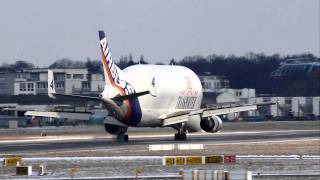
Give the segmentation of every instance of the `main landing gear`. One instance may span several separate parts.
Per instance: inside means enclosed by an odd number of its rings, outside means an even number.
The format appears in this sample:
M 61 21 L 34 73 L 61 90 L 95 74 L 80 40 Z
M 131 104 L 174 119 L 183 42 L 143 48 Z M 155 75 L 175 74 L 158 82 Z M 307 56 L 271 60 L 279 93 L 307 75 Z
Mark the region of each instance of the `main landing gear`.
M 176 134 L 175 132 L 174 140 L 183 141 L 187 140 L 186 132 L 177 132 Z
M 180 141 L 184 141 L 187 140 L 186 131 L 187 131 L 184 125 L 185 124 L 181 124 L 179 125 L 175 128 L 179 131 L 176 133 L 175 132 L 174 140 Z
M 116 138 L 118 142 L 128 142 L 129 140 L 129 136 L 126 134 L 119 134 L 121 135 L 117 135 Z
M 129 137 L 127 133 L 126 135 L 127 129 L 126 127 L 119 127 L 117 132 L 116 135 L 116 140 L 119 142 L 127 142 L 129 141 Z
M 120 126 L 108 124 L 105 124 L 105 130 L 109 133 L 113 135 L 114 139 L 118 141 L 119 142 L 128 142 L 129 140 L 128 134 L 126 134 L 127 130 L 127 127 Z

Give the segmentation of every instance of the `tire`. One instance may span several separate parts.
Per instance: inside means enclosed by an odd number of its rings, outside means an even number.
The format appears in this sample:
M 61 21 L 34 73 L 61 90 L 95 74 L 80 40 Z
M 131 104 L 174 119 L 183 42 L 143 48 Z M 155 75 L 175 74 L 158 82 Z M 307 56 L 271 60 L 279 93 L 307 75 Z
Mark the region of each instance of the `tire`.
M 179 134 L 177 132 L 174 136 L 174 140 L 179 140 Z
M 187 138 L 186 133 L 176 133 L 174 137 L 174 140 L 181 141 L 185 141 Z
M 124 135 L 124 142 L 128 142 L 129 141 L 129 137 L 126 133 L 126 135 Z
M 187 140 L 187 138 L 186 133 L 182 133 L 181 136 L 181 140 L 185 140 L 183 141 Z

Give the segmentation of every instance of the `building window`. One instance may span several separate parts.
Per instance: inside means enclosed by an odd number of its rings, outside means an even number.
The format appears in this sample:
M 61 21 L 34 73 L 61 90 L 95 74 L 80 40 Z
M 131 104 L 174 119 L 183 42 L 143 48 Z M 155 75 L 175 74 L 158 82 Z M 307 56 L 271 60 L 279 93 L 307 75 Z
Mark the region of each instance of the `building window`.
M 236 91 L 236 96 L 242 96 L 242 92 L 240 91 Z
M 39 74 L 35 74 L 31 73 L 30 75 L 30 79 L 32 79 L 34 81 L 38 81 L 40 77 Z
M 65 78 L 65 74 L 56 74 L 55 76 L 55 80 L 62 81 L 64 81 Z
M 84 75 L 82 74 L 73 74 L 73 79 L 83 79 L 84 77 Z
M 37 84 L 37 88 L 40 89 L 48 88 L 47 87 L 47 83 L 45 82 L 38 82 Z
M 66 74 L 66 78 L 69 79 L 71 79 L 71 74 Z
M 82 89 L 90 89 L 90 83 L 87 81 L 83 82 L 82 83 Z
M 27 88 L 28 86 L 27 91 L 34 91 L 34 84 L 32 83 L 28 83 Z
M 26 91 L 26 84 L 24 83 L 20 83 L 20 91 Z
M 60 88 L 59 89 L 66 87 L 65 86 L 64 82 L 57 82 L 56 84 L 55 82 L 56 88 Z
M 285 104 L 292 104 L 292 100 L 291 99 L 287 99 L 286 97 L 285 102 Z

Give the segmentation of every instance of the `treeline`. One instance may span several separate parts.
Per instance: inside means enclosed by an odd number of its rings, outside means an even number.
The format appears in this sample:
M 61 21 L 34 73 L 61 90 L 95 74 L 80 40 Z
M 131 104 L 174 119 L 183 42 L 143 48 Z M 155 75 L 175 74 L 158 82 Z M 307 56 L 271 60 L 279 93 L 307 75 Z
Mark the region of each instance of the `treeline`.
M 7 72 L 12 73 L 18 71 L 23 71 L 23 70 L 35 68 L 34 64 L 23 60 L 20 60 L 16 61 L 16 62 L 12 64 L 4 63 L 0 66 L 0 72 Z
M 289 59 L 296 59 L 303 62 L 320 62 L 319 58 L 309 53 L 283 56 L 278 54 L 271 55 L 248 53 L 243 56 L 228 55 L 230 56 L 219 55 L 213 54 L 206 57 L 200 56 L 188 56 L 179 61 L 172 59 L 168 64 L 180 65 L 188 67 L 198 74 L 209 74 L 223 76 L 230 81 L 230 88 L 255 88 L 259 94 L 263 93 L 272 94 L 274 89 L 273 79 L 270 77 L 270 73 L 276 70 L 281 65 L 279 64 Z M 48 67 L 50 68 L 88 68 L 88 71 L 94 73 L 103 73 L 101 60 L 92 60 L 88 57 L 86 61 L 76 61 L 69 59 L 62 59 L 55 62 Z M 149 64 L 142 54 L 136 61 L 131 54 L 119 57 L 120 58 L 114 62 L 122 69 L 135 64 Z M 2 68 L 4 67 L 18 70 L 23 69 L 33 68 L 34 64 L 22 61 L 18 61 L 12 65 L 5 64 Z M 161 62 L 156 64 L 162 64 Z
M 285 56 L 281 56 L 278 54 L 276 54 L 269 56 L 262 54 L 247 53 L 246 56 L 236 56 L 232 55 L 228 56 L 216 55 L 212 55 L 205 57 L 200 56 L 186 57 L 176 64 L 188 67 L 194 71 L 198 74 L 201 74 L 205 72 L 209 72 L 214 75 L 218 75 L 223 76 L 230 81 L 230 87 L 235 88 L 255 88 L 259 94 L 263 93 L 273 94 L 274 85 L 273 80 L 270 76 L 270 73 L 276 70 L 280 65 L 280 63 L 284 62 L 289 59 L 296 59 L 301 61 L 310 62 L 320 62 L 319 58 L 318 58 L 311 54 L 304 54 Z

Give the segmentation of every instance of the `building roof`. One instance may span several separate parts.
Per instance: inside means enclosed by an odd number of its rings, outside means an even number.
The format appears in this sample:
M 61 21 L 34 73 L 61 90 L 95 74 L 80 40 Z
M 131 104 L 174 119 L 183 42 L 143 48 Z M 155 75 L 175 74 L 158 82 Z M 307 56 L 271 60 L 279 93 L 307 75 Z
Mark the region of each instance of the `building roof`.
M 320 63 L 318 62 L 309 62 L 305 63 L 297 62 L 294 62 L 290 63 L 284 63 L 277 69 L 271 73 L 271 77 L 288 76 L 306 75 L 310 74 L 315 73 L 320 73 Z

